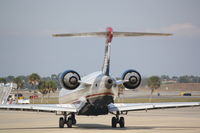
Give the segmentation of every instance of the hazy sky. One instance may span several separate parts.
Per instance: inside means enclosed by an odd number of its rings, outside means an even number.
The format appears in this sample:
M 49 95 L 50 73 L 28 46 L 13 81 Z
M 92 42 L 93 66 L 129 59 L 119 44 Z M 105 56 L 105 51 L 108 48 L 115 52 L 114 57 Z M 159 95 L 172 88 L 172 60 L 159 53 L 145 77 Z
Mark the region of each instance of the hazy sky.
M 74 69 L 82 75 L 95 71 L 101 70 L 103 59 L 105 38 L 54 38 L 50 35 L 54 33 L 105 31 L 106 27 L 111 26 L 116 31 L 151 32 L 167 32 L 175 34 L 171 37 L 146 37 L 124 38 L 114 38 L 112 43 L 111 62 L 111 73 L 115 76 L 120 76 L 126 69 L 137 69 L 143 76 L 158 75 L 166 74 L 171 76 L 176 75 L 200 75 L 200 1 L 198 0 L 31 0 L 0 0 L 0 77 L 11 75 L 28 75 L 34 72 L 38 73 L 43 76 L 48 76 L 56 72 L 56 74 L 68 69 Z

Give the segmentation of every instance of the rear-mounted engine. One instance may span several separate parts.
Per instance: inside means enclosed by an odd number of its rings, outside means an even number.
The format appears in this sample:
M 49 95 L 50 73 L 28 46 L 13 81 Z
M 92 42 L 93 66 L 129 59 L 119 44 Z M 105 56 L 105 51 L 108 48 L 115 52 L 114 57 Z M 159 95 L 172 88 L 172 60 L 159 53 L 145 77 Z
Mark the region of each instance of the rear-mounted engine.
M 63 72 L 59 78 L 61 84 L 63 88 L 70 90 L 74 90 L 75 89 L 80 85 L 79 81 L 81 80 L 80 75 L 76 72 L 72 70 L 68 70 L 64 72 Z
M 126 81 L 128 81 L 123 83 L 123 84 L 126 88 L 131 89 L 135 89 L 140 85 L 141 81 L 141 77 L 139 73 L 137 71 L 133 70 L 128 70 L 124 72 L 122 76 L 122 79 Z

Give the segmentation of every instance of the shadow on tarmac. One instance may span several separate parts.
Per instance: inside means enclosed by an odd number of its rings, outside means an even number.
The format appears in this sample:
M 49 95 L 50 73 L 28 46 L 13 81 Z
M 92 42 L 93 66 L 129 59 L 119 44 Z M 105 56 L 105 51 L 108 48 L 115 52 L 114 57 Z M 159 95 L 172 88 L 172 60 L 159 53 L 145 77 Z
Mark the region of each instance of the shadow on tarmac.
M 200 129 L 200 127 L 192 127 L 176 126 L 128 126 L 124 128 L 118 128 L 120 127 L 114 128 L 111 127 L 111 126 L 100 124 L 78 124 L 72 128 L 70 129 L 87 129 L 87 130 L 89 129 L 94 130 L 92 129 L 99 130 L 145 130 L 154 129 L 158 129 L 165 130 L 163 129 L 172 130 L 183 130 Z M 61 128 L 55 127 L 31 127 L 19 128 L 21 127 L 17 128 L 12 128 L 12 127 L 10 128 L 0 128 L 0 131 L 13 130 L 38 130 L 38 129 L 40 130 L 55 129 L 57 130 Z M 64 128 L 67 130 L 67 127 Z
M 200 129 L 200 125 L 199 127 L 192 127 L 176 126 L 128 126 L 124 128 L 120 128 L 119 126 L 116 128 L 112 128 L 111 126 L 100 124 L 77 124 L 75 128 L 84 129 L 89 129 L 104 130 L 110 130 L 108 129 L 113 130 L 142 130 L 149 129 L 147 130 L 152 129 L 164 129 L 171 130 L 169 129 L 174 130 L 184 130 L 182 129 L 186 130 L 189 129 L 187 130 L 194 129 Z

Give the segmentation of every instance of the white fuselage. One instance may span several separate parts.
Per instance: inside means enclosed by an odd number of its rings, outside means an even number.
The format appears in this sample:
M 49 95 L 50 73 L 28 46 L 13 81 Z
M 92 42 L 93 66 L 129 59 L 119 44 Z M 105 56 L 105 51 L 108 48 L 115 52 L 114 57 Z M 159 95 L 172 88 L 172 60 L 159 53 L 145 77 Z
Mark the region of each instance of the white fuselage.
M 97 99 L 102 97 L 103 96 L 110 96 L 114 99 L 113 100 L 116 98 L 118 89 L 113 84 L 112 88 L 108 89 L 106 88 L 104 84 L 105 84 L 105 80 L 108 76 L 103 75 L 102 72 L 95 72 L 83 77 L 82 77 L 80 86 L 77 88 L 73 90 L 68 90 L 64 88 L 61 89 L 59 96 L 59 102 L 60 104 L 73 103 L 88 102 L 88 101 L 92 104 L 94 103 L 90 100 L 96 98 Z M 111 80 L 115 81 L 114 79 Z

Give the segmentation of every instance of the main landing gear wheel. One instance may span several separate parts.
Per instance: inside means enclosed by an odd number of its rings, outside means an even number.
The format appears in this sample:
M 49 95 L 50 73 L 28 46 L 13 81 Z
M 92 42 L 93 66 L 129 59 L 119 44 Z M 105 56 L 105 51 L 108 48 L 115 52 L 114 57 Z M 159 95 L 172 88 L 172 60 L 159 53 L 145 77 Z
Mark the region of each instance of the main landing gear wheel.
M 64 124 L 66 124 L 68 128 L 72 128 L 73 127 L 71 126 L 76 124 L 75 114 L 70 114 L 70 115 L 67 119 L 67 115 L 65 111 L 64 116 L 65 117 L 60 117 L 59 122 L 59 128 L 64 128 Z
M 68 121 L 66 123 L 68 128 L 72 128 L 72 119 L 70 118 L 68 118 Z
M 116 127 L 119 122 L 120 128 L 124 128 L 125 126 L 125 124 L 124 117 L 120 117 L 120 119 L 117 119 L 117 117 L 112 117 L 112 128 L 116 128 Z
M 119 123 L 120 127 L 120 128 L 124 128 L 125 123 L 124 118 L 125 117 L 120 117 Z
M 71 114 L 71 115 L 72 116 L 68 117 L 72 119 L 72 125 L 76 125 L 76 123 L 75 114 Z
M 119 112 L 117 112 L 116 115 L 116 117 L 112 117 L 112 123 L 111 121 L 112 127 L 112 128 L 116 128 L 117 124 L 119 123 L 120 128 L 124 128 L 125 126 L 125 122 L 124 117 L 120 117 L 119 119 Z
M 59 128 L 64 128 L 64 124 L 65 124 L 63 117 L 60 117 L 59 122 Z
M 112 127 L 115 128 L 116 128 L 117 122 L 117 118 L 116 117 L 112 117 Z

